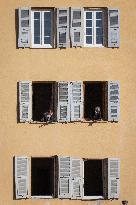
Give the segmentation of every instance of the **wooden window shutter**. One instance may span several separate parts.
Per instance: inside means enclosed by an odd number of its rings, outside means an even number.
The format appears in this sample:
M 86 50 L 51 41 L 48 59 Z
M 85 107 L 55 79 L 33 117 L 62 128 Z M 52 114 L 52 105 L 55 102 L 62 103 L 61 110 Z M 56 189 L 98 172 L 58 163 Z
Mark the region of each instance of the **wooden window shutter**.
M 117 158 L 108 158 L 103 160 L 103 185 L 104 197 L 107 199 L 117 199 L 119 198 L 120 186 L 120 160 Z
M 30 47 L 30 38 L 31 24 L 30 26 L 31 22 L 31 18 L 30 20 L 31 13 L 31 9 L 26 7 L 27 8 L 20 8 L 18 9 L 19 23 L 19 30 L 18 43 L 18 47 Z
M 108 81 L 108 121 L 119 121 L 120 107 L 120 85 L 118 81 Z
M 116 48 L 119 47 L 120 41 L 120 27 L 119 20 L 120 22 L 119 15 L 119 9 L 108 9 L 108 47 Z
M 62 82 L 64 81 L 58 83 L 58 110 L 57 117 L 59 122 L 69 122 L 70 120 L 70 83 L 68 82 Z
M 83 9 L 81 8 L 71 8 L 71 25 L 70 29 L 71 41 L 72 47 L 79 47 L 77 46 L 82 47 L 83 45 L 83 33 L 84 35 L 83 28 Z
M 28 158 L 26 157 L 15 157 L 15 185 L 16 195 L 16 199 L 27 198 L 29 197 L 29 171 Z
M 58 194 L 59 198 L 71 198 L 71 190 L 70 175 L 70 168 L 71 166 L 70 157 L 60 157 L 58 158 L 59 164 L 59 188 L 58 192 L 59 192 Z
M 82 120 L 83 116 L 83 82 L 79 81 L 75 82 L 77 81 L 73 82 L 71 82 L 71 95 L 70 93 L 71 101 L 70 99 L 71 103 L 71 121 L 77 121 Z
M 69 8 L 58 8 L 57 11 L 57 47 L 60 48 L 62 47 L 63 48 L 69 47 Z
M 19 84 L 19 102 L 20 118 L 20 122 L 29 122 L 32 118 L 32 83 L 29 81 L 20 81 Z
M 78 199 L 82 198 L 83 184 L 83 175 L 82 173 L 83 163 L 82 159 L 75 158 L 71 158 L 71 193 L 72 191 L 71 196 L 71 198 L 74 199 Z

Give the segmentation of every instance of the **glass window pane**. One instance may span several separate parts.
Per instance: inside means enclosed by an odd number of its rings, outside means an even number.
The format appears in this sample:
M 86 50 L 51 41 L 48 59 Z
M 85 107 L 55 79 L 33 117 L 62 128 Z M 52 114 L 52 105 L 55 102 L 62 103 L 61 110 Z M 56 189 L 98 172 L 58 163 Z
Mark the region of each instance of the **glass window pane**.
M 86 20 L 86 27 L 92 27 L 92 20 Z
M 88 44 L 92 44 L 92 36 L 86 36 L 86 43 Z
M 34 44 L 40 44 L 40 12 L 34 12 Z
M 98 19 L 102 19 L 102 12 L 96 12 L 96 18 Z
M 103 33 L 103 29 L 101 28 L 96 28 L 96 35 L 101 35 L 102 37 Z
M 103 44 L 103 36 L 96 36 L 96 44 Z
M 86 28 L 86 35 L 92 35 L 92 28 Z
M 50 44 L 51 42 L 51 38 L 52 32 L 51 34 L 52 30 L 52 26 L 51 17 L 51 12 L 45 12 L 44 15 L 44 44 Z
M 44 37 L 44 43 L 49 44 L 51 44 L 51 37 Z
M 102 27 L 103 25 L 102 20 L 96 20 L 96 27 Z
M 92 19 L 92 12 L 86 12 L 86 19 Z
M 34 19 L 35 19 L 39 20 L 40 18 L 40 12 L 34 12 Z

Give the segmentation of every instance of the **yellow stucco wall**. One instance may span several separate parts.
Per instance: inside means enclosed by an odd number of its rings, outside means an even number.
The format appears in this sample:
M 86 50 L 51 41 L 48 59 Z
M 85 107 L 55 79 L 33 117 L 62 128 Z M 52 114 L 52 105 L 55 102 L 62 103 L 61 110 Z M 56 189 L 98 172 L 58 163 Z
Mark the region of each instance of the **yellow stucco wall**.
M 96 158 L 117 157 L 121 158 L 121 193 L 118 201 L 105 201 L 100 203 L 104 205 L 120 205 L 122 200 L 127 199 L 131 205 L 136 204 L 136 139 L 136 114 L 135 110 L 136 94 L 136 41 L 136 28 L 135 24 L 136 18 L 136 0 L 125 1 L 119 0 L 78 0 L 67 1 L 59 0 L 31 0 L 27 1 L 21 0 L 1 0 L 0 7 L 0 106 L 0 125 L 1 129 L 0 134 L 0 205 L 71 205 L 75 204 L 92 205 L 97 205 L 96 201 L 57 200 L 59 199 L 50 200 L 40 199 L 36 200 L 32 199 L 24 200 L 13 200 L 13 156 L 18 156 L 22 155 L 31 156 L 46 156 L 55 155 Z M 59 124 L 44 126 L 40 128 L 38 124 L 17 124 L 16 114 L 17 98 L 17 82 L 20 80 L 31 80 L 35 81 L 46 80 L 53 80 L 57 81 L 62 80 L 119 80 L 121 87 L 121 107 L 120 122 L 115 124 L 113 123 L 98 123 L 91 126 L 86 123 Z M 50 50 L 38 49 L 16 49 L 15 14 L 15 9 L 22 6 L 53 6 L 58 7 L 73 6 L 83 6 L 100 7 L 104 6 L 115 8 L 120 8 L 121 16 L 121 45 L 119 49 L 97 48 L 71 48 L 64 50 L 56 49 Z

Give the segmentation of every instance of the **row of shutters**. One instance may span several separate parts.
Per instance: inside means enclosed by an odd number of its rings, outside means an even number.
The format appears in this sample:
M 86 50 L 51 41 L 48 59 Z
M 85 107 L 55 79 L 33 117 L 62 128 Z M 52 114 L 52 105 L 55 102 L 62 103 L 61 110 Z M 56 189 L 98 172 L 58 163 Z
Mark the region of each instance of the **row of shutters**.
M 84 8 L 57 8 L 57 18 L 56 22 L 57 36 L 57 47 L 69 47 L 71 42 L 71 47 L 83 47 L 84 31 L 84 25 L 83 27 L 84 21 L 83 17 L 84 13 Z M 19 8 L 19 30 L 18 43 L 18 47 L 32 47 L 31 44 L 31 8 Z M 107 25 L 103 25 L 108 28 L 108 36 L 106 42 L 106 46 L 109 47 L 119 47 L 120 40 L 120 36 L 119 13 L 119 9 L 107 9 Z M 104 43 L 105 41 L 105 34 L 104 36 Z M 55 13 L 55 8 L 53 8 L 53 9 Z
M 84 164 L 84 160 L 79 158 L 67 157 L 55 157 L 58 159 L 56 161 L 57 163 L 56 167 L 58 167 L 57 174 L 58 172 L 58 178 L 57 176 L 58 182 L 56 188 L 58 193 L 56 197 L 60 198 L 79 199 L 83 199 L 84 185 L 84 175 L 83 170 Z M 105 158 L 107 159 L 103 159 L 103 194 L 105 199 L 115 199 L 119 198 L 120 182 L 120 160 L 117 158 Z M 29 198 L 30 196 L 29 183 L 29 173 L 30 169 L 29 164 L 29 158 L 27 157 L 15 157 L 15 180 L 16 198 L 18 199 L 25 198 Z
M 57 121 L 60 122 L 81 121 L 83 118 L 83 105 L 84 101 L 83 92 L 83 82 L 81 81 L 65 82 L 62 81 L 57 83 L 58 91 L 58 97 L 56 108 L 57 106 Z M 20 118 L 20 122 L 28 122 L 32 120 L 32 82 L 28 81 L 20 81 L 19 84 L 19 98 Z M 108 121 L 119 121 L 120 105 L 120 86 L 118 81 L 108 81 Z

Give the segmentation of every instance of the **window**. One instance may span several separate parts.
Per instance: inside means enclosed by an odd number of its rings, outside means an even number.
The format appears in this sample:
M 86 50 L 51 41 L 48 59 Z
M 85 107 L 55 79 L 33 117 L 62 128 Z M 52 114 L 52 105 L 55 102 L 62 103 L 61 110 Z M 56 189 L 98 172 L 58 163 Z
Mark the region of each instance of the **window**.
M 85 47 L 102 46 L 103 46 L 104 30 L 103 28 L 104 24 L 104 11 L 99 9 L 100 10 L 92 10 L 86 9 L 84 12 L 84 24 L 85 28 L 84 29 L 85 33 L 85 37 L 84 42 Z
M 48 81 L 44 82 L 40 82 L 20 81 L 19 84 L 19 116 L 20 122 L 46 122 L 44 115 L 50 111 L 53 115 L 52 116 L 52 122 L 65 122 L 88 121 L 98 121 L 98 120 L 119 122 L 120 104 L 120 86 L 118 81 L 68 81 L 52 82 Z
M 100 119 L 105 120 L 109 119 L 108 118 L 108 82 L 96 81 L 87 81 L 89 82 L 84 82 L 84 118 L 87 120 L 95 120 L 95 109 L 96 107 L 100 107 L 100 110 L 101 114 Z
M 44 116 L 43 114 L 49 111 L 50 110 L 52 110 L 54 114 L 56 113 L 55 100 L 55 86 L 56 86 L 55 82 L 33 82 L 32 85 L 32 120 L 34 121 L 41 122 Z M 55 117 L 54 115 L 54 119 L 55 121 Z
M 16 199 L 31 198 L 55 198 L 53 197 L 64 199 L 80 199 L 84 200 L 99 199 L 119 199 L 120 179 L 120 160 L 117 158 L 95 159 L 87 159 L 77 158 L 66 156 L 67 157 L 59 156 L 54 157 L 31 157 L 33 158 L 25 157 L 15 157 L 15 187 Z
M 32 36 L 32 47 L 37 48 L 52 48 L 53 46 L 53 11 L 51 10 L 32 10 L 31 13 L 32 16 L 31 21 L 32 26 L 31 30 Z
M 91 197 L 94 198 L 103 198 L 103 183 L 102 166 L 102 160 L 97 160 L 87 159 L 89 160 L 84 160 L 84 194 L 83 192 L 84 198 L 88 199 L 87 198 L 91 199 Z
M 29 8 L 19 8 L 19 18 L 18 47 L 41 48 L 52 48 L 59 47 L 57 48 L 78 47 L 101 47 L 106 46 L 104 47 L 118 48 L 120 39 L 119 32 L 120 34 L 119 17 L 119 9 L 103 8 L 68 8 Z
M 31 196 L 37 198 L 52 198 L 54 194 L 54 162 L 54 158 L 31 158 Z

